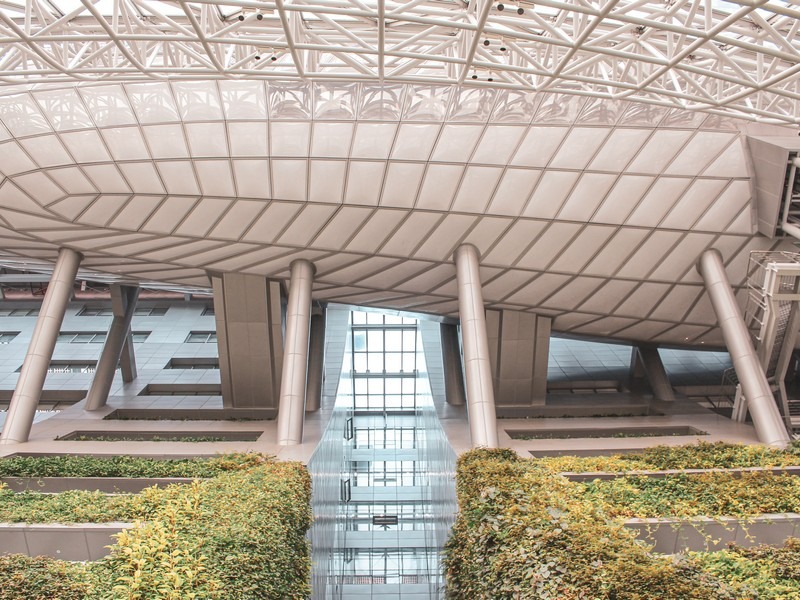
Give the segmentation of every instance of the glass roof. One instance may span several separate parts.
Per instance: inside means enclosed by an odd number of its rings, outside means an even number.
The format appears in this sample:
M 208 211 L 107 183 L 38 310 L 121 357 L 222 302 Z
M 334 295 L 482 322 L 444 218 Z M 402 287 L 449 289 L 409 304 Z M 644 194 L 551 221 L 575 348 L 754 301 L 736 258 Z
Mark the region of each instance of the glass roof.
M 554 92 L 637 101 L 693 111 L 706 111 L 773 122 L 799 123 L 800 82 L 800 49 L 797 4 L 783 0 L 770 0 L 762 4 L 709 0 L 644 1 L 640 0 L 511 0 L 507 2 L 428 0 L 406 2 L 365 0 L 301 0 L 274 2 L 177 2 L 146 0 L 54 0 L 43 3 L 2 0 L 0 4 L 0 79 L 5 85 L 71 81 L 129 81 L 155 79 L 281 79 L 285 80 L 439 84 Z

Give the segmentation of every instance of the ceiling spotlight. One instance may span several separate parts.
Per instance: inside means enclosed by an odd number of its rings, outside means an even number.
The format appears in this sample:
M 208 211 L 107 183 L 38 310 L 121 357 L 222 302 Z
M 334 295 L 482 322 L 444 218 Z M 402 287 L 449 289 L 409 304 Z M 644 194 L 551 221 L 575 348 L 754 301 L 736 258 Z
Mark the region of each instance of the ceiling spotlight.
M 260 60 L 261 58 L 261 57 L 260 53 L 256 53 L 255 57 L 254 55 L 255 60 Z
M 525 11 L 524 10 L 522 7 L 518 7 L 517 10 L 517 14 L 519 15 L 523 15 Z
M 245 19 L 245 18 L 244 14 L 241 14 L 237 17 L 239 21 L 244 21 Z
M 260 21 L 261 20 L 264 18 L 262 13 L 258 12 L 256 15 L 256 19 Z
M 505 9 L 505 5 L 501 3 L 500 2 L 497 6 L 497 10 L 499 11 L 503 11 Z
M 494 78 L 493 80 L 493 76 L 491 73 L 487 79 L 488 82 L 493 82 Z
M 272 61 L 276 61 L 278 60 L 276 56 L 273 55 L 271 58 Z
M 473 73 L 471 77 L 473 80 L 477 80 L 478 79 L 478 75 L 474 73 Z
M 483 43 L 484 46 L 488 46 L 490 45 L 490 41 L 489 39 L 485 39 Z

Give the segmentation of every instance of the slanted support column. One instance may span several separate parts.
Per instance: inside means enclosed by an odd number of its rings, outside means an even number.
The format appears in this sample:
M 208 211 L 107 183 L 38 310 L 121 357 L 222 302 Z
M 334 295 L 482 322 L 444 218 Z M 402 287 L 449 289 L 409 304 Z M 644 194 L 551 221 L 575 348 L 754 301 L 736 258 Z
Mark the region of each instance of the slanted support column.
M 463 244 L 455 252 L 455 259 L 457 275 L 460 317 L 462 333 L 468 415 L 473 446 L 494 448 L 498 446 L 495 405 L 485 315 L 479 271 L 479 255 L 477 249 L 470 244 Z
M 720 253 L 715 248 L 704 252 L 699 261 L 698 268 L 703 279 L 743 392 L 747 402 L 759 440 L 763 443 L 784 448 L 790 442 L 788 433 L 782 420 L 769 384 L 750 340 L 749 334 L 737 304 L 726 274 Z
M 324 374 L 325 333 L 326 325 L 326 318 L 325 309 L 311 314 L 308 367 L 307 386 L 305 412 L 317 412 L 320 408 Z
M 641 368 L 653 392 L 654 397 L 658 400 L 672 402 L 675 400 L 675 395 L 657 348 L 650 346 L 638 346 L 633 348 L 633 352 L 634 356 L 632 362 L 634 365 L 633 370 L 635 371 L 637 366 Z
M 0 438 L 0 443 L 7 444 L 26 442 L 29 436 L 61 325 L 67 306 L 72 294 L 76 275 L 82 256 L 77 252 L 67 248 L 61 248 L 40 311 L 14 393 L 11 400 L 7 416 Z
M 87 398 L 85 410 L 98 410 L 105 406 L 110 392 L 116 370 L 123 352 L 123 348 L 130 337 L 130 328 L 139 294 L 139 288 L 134 286 L 126 286 L 114 285 L 111 289 L 112 302 L 114 306 L 114 316 L 108 332 Z M 134 355 L 130 350 L 129 355 Z
M 466 402 L 466 395 L 464 385 L 464 378 L 461 357 L 461 352 L 458 335 L 458 326 L 453 324 L 441 323 L 440 328 L 446 402 L 453 406 L 463 406 Z
M 292 262 L 286 318 L 286 327 L 282 376 L 278 418 L 278 445 L 294 445 L 302 443 L 306 395 L 311 309 L 311 294 L 314 272 L 314 267 L 309 261 L 300 259 Z

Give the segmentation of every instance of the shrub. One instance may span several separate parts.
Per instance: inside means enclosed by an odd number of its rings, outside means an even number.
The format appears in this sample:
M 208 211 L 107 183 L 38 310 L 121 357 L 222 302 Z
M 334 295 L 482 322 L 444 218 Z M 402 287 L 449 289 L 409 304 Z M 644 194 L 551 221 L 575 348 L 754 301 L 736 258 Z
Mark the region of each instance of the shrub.
M 22 555 L 0 555 L 0 600 L 83 600 L 89 592 L 89 586 L 86 581 L 86 571 L 83 565 L 50 559 L 45 557 L 30 557 Z
M 610 522 L 600 507 L 582 498 L 580 486 L 529 461 L 520 460 L 511 451 L 473 450 L 459 458 L 457 481 L 460 512 L 446 548 L 445 566 L 448 579 L 447 597 L 494 600 L 603 598 L 620 600 L 671 599 L 677 598 L 719 600 L 735 597 L 719 579 L 702 572 L 692 562 L 653 555 L 634 540 L 634 534 L 617 523 Z

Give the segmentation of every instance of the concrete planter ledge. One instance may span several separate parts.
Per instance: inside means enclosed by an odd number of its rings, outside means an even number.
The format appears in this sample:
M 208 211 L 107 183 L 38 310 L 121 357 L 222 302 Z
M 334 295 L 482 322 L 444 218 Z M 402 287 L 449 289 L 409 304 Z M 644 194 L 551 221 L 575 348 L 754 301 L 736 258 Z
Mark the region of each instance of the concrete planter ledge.
M 0 554 L 26 554 L 30 556 L 45 556 L 68 561 L 89 561 L 98 560 L 109 554 L 107 547 L 115 542 L 114 535 L 134 525 L 129 523 L 112 522 L 96 524 L 0 524 Z
M 74 490 L 89 491 L 97 491 L 105 493 L 140 493 L 143 489 L 157 485 L 162 487 L 172 484 L 187 484 L 198 478 L 133 478 L 111 477 L 1 477 L 0 481 L 8 486 L 13 492 L 23 492 L 28 491 L 44 493 L 57 493 Z
M 687 469 L 640 471 L 610 472 L 565 472 L 559 473 L 571 481 L 584 482 L 596 480 L 609 480 L 622 477 L 631 476 L 655 478 L 665 478 L 669 476 L 688 474 L 692 475 L 712 473 L 724 473 L 739 477 L 746 473 L 768 472 L 775 475 L 783 475 L 800 476 L 800 466 L 789 466 L 785 467 L 758 467 L 736 468 Z
M 748 518 L 726 517 L 697 517 L 689 519 L 667 518 L 637 519 L 629 519 L 625 521 L 625 527 L 636 530 L 638 539 L 653 545 L 652 552 L 664 554 L 673 554 L 691 551 L 713 551 L 725 549 L 730 542 L 746 547 L 762 544 L 783 546 L 787 538 L 800 536 L 800 514 L 794 513 L 763 514 Z

